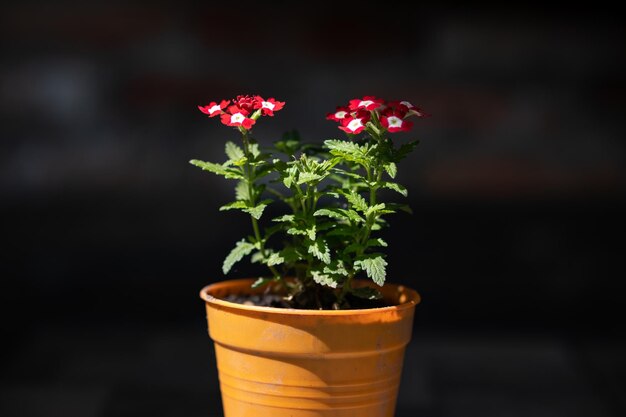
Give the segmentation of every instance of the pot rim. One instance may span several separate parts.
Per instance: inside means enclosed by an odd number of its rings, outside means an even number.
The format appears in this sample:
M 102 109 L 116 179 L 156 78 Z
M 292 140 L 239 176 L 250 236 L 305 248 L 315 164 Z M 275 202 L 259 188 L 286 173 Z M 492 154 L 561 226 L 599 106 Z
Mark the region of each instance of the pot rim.
M 250 285 L 256 280 L 252 278 L 225 280 L 207 285 L 200 290 L 200 296 L 206 303 L 230 308 L 257 312 L 290 315 L 323 316 L 339 316 L 356 315 L 377 313 L 391 311 L 397 311 L 412 308 L 421 302 L 421 296 L 414 290 L 401 284 L 386 283 L 383 287 L 392 288 L 397 288 L 397 291 L 402 292 L 402 296 L 407 295 L 407 301 L 396 305 L 363 309 L 335 310 L 324 310 L 302 309 L 284 308 L 248 305 L 232 302 L 217 298 L 209 293 L 210 290 L 228 286 L 247 283 Z

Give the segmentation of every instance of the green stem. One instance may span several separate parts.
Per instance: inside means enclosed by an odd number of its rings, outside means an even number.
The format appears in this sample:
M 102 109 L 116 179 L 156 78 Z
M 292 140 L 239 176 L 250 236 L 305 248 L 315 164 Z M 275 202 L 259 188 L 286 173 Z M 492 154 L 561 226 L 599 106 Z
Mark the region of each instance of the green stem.
M 240 129 L 242 134 L 242 138 L 246 160 L 243 169 L 248 189 L 248 203 L 250 207 L 256 206 L 256 200 L 257 198 L 253 184 L 255 173 L 255 167 L 249 163 L 250 157 L 248 130 L 246 129 Z M 257 219 L 250 215 L 255 238 L 259 245 L 260 251 L 264 259 L 267 259 L 267 253 L 264 240 L 263 241 Z M 267 265 L 275 279 L 281 276 L 273 266 Z

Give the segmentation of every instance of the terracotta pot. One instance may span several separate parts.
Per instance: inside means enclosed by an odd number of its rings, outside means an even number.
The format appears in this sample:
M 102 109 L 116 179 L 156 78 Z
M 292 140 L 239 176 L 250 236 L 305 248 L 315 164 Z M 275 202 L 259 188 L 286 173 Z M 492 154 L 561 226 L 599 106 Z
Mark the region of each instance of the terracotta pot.
M 405 348 L 411 337 L 414 310 L 420 299 L 418 293 L 406 287 L 388 284 L 382 288 L 383 295 L 393 306 L 381 308 L 354 310 L 298 310 L 241 305 L 219 299 L 234 293 L 255 293 L 250 287 L 252 279 L 219 282 L 202 289 L 201 296 L 206 302 L 209 335 L 214 340 L 225 417 L 392 417 L 394 413 Z

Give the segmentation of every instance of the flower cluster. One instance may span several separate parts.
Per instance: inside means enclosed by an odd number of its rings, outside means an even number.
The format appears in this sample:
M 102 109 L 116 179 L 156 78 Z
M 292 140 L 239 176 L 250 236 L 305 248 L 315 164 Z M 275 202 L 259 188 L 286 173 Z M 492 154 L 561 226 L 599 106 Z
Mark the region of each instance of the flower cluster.
M 210 117 L 220 116 L 221 121 L 224 125 L 241 128 L 248 130 L 252 127 L 260 116 L 274 116 L 274 112 L 282 109 L 285 103 L 277 101 L 273 98 L 265 99 L 260 96 L 240 95 L 233 99 L 231 104 L 231 100 L 223 100 L 219 103 L 215 102 L 211 102 L 207 105 L 203 106 L 197 106 L 199 110 Z
M 429 116 L 409 101 L 387 101 L 371 96 L 366 96 L 361 99 L 356 99 L 350 100 L 348 106 L 341 106 L 337 107 L 336 111 L 327 115 L 326 119 L 335 121 L 339 123 L 339 128 L 348 134 L 355 135 L 367 130 L 371 133 L 379 135 L 386 131 L 392 133 L 403 131 L 409 131 L 414 123 L 406 119 L 412 116 L 423 117 Z

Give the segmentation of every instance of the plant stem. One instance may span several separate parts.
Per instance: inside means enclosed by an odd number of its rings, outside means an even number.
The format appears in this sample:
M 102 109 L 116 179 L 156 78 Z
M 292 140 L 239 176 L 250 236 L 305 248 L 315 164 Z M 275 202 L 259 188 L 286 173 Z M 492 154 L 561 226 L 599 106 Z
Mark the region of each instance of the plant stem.
M 244 145 L 244 154 L 246 158 L 246 162 L 244 165 L 243 169 L 248 189 L 248 204 L 252 207 L 256 206 L 256 200 L 257 198 L 253 184 L 255 172 L 255 167 L 249 163 L 250 157 L 248 130 L 245 129 L 241 129 L 243 145 Z M 251 215 L 251 220 L 255 238 L 259 246 L 260 251 L 264 259 L 267 259 L 267 254 L 264 240 L 262 239 L 257 219 Z M 273 266 L 267 265 L 274 277 L 279 279 L 280 275 Z

